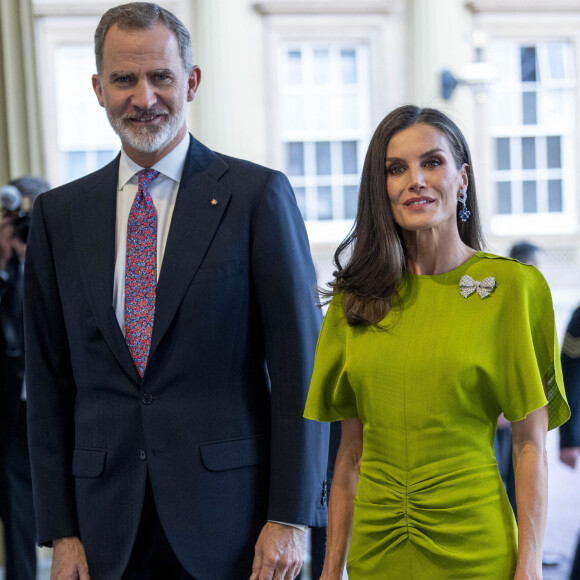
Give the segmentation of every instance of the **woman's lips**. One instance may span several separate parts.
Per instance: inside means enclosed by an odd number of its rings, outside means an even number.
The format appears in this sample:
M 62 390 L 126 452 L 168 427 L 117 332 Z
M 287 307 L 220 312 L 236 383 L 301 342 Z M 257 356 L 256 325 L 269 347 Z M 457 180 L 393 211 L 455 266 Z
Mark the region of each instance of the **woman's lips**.
M 434 202 L 435 201 L 431 198 L 422 197 L 418 198 L 412 198 L 406 201 L 405 201 L 403 205 L 407 207 L 423 207 L 430 204 Z

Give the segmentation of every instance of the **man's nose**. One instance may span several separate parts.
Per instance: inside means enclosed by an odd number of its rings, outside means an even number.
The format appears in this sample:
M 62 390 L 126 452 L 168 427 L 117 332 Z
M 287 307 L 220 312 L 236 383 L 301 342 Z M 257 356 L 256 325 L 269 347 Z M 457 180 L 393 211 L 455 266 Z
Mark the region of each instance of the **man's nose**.
M 147 80 L 140 80 L 135 87 L 135 89 L 132 101 L 133 105 L 143 110 L 148 110 L 156 104 L 157 99 L 156 94 L 154 89 Z

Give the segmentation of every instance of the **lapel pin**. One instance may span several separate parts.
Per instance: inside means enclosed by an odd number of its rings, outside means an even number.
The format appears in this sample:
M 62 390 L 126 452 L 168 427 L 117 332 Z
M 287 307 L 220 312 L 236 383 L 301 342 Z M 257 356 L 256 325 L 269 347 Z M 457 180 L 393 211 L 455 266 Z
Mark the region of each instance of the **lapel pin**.
M 216 206 L 218 203 L 217 198 L 216 200 L 215 198 L 211 200 L 211 205 Z

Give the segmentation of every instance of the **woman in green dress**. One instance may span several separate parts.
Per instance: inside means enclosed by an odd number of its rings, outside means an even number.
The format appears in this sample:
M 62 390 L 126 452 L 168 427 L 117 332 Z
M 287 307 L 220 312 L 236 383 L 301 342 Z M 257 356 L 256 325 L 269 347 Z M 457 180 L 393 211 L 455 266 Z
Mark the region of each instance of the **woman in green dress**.
M 322 421 L 342 420 L 342 436 L 330 495 L 327 549 L 322 579 L 340 579 L 346 562 L 349 579 L 438 580 L 520 580 L 542 578 L 541 556 L 547 504 L 546 432 L 570 417 L 562 381 L 551 296 L 544 278 L 534 267 L 484 252 L 470 151 L 460 129 L 440 111 L 405 105 L 390 113 L 379 125 L 369 147 L 362 175 L 357 216 L 353 230 L 337 250 L 335 279 L 326 295 L 332 297 L 320 336 L 305 417 Z M 519 530 L 504 490 L 495 459 L 493 441 L 499 413 L 512 422 Z

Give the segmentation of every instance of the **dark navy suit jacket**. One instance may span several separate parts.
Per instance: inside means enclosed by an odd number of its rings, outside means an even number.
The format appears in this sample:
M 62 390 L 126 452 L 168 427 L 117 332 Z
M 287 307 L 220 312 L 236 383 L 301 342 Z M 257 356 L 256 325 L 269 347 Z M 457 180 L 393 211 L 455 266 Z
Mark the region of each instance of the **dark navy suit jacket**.
M 302 417 L 321 317 L 314 298 L 315 276 L 305 229 L 289 183 L 281 173 L 213 152 L 192 138 L 178 193 L 157 288 L 155 318 L 148 366 L 141 381 L 112 309 L 118 158 L 100 171 L 42 195 L 35 204 L 27 252 L 25 299 L 28 410 L 38 541 L 43 544 L 60 537 L 79 535 L 84 544 L 92 579 L 118 579 L 127 564 L 138 527 L 148 473 L 158 513 L 171 545 L 186 570 L 198 580 L 227 580 L 250 577 L 254 543 L 266 519 L 317 526 L 326 525 L 325 483 L 328 436 L 326 428 Z
M 570 420 L 564 424 L 559 428 L 560 434 L 560 448 L 575 447 L 580 447 L 580 306 L 574 312 L 569 323 L 564 340 L 561 359 L 564 382 L 571 413 Z

